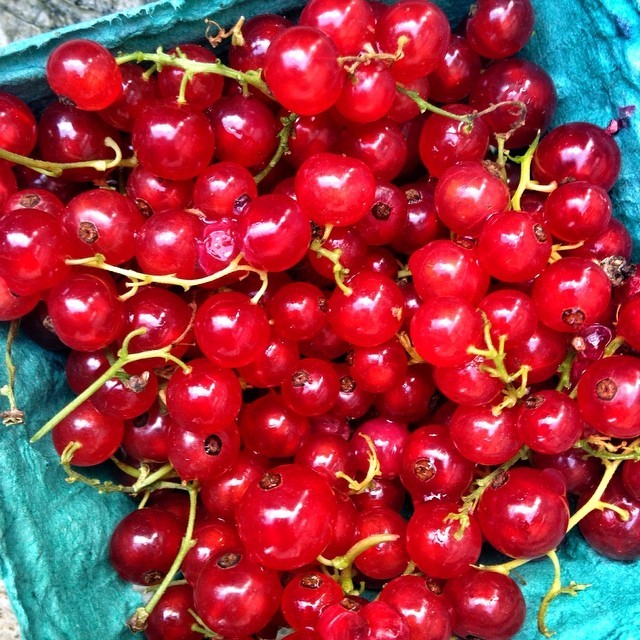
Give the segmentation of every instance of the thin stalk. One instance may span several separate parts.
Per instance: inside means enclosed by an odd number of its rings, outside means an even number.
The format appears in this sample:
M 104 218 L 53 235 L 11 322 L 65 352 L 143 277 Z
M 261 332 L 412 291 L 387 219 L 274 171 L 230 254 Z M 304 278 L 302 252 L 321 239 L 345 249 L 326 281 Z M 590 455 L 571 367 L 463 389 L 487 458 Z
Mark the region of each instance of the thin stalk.
M 124 276 L 131 281 L 126 285 L 136 290 L 140 287 L 155 283 L 182 287 L 187 292 L 190 288 L 210 283 L 236 272 L 241 271 L 257 273 L 261 279 L 265 289 L 268 278 L 267 272 L 245 264 L 240 264 L 244 257 L 240 252 L 227 267 L 213 274 L 195 279 L 183 279 L 171 274 L 165 275 L 152 275 L 112 265 L 106 262 L 102 253 L 88 258 L 66 260 L 66 264 L 73 266 L 88 266 Z M 263 289 L 251 299 L 256 305 L 261 296 Z
M 561 579 L 561 572 L 559 560 L 556 551 L 552 550 L 546 554 L 552 562 L 554 570 L 554 578 L 551 586 L 543 598 L 537 614 L 537 619 L 538 629 L 545 637 L 550 637 L 555 633 L 548 629 L 545 618 L 550 604 L 559 594 L 565 594 L 575 596 L 581 591 L 591 586 L 590 584 L 578 584 L 572 581 L 568 586 L 562 588 Z
M 573 528 L 585 517 L 592 511 L 596 509 L 611 508 L 616 506 L 601 502 L 601 498 L 619 466 L 624 461 L 620 459 L 614 460 L 602 459 L 605 470 L 603 475 L 599 483 L 594 492 L 587 502 L 570 517 L 567 528 L 567 532 Z M 624 520 L 624 516 L 619 512 L 619 508 L 617 508 L 618 515 Z M 627 512 L 626 519 L 630 516 Z
M 130 619 L 127 624 L 132 631 L 140 631 L 144 630 L 149 616 L 158 602 L 172 582 L 177 574 L 188 551 L 194 546 L 196 542 L 193 538 L 193 532 L 196 513 L 198 488 L 192 484 L 188 488 L 190 503 L 188 522 L 179 550 L 169 570 L 151 598 L 144 607 L 139 607 Z
M 290 113 L 289 116 L 281 118 L 282 128 L 278 134 L 279 142 L 277 149 L 266 167 L 255 176 L 254 177 L 255 182 L 259 184 L 277 164 L 283 156 L 289 152 L 288 142 L 296 120 L 298 116 L 294 113 Z
M 380 463 L 377 454 L 375 445 L 369 436 L 363 433 L 358 433 L 365 441 L 369 450 L 367 454 L 368 462 L 368 469 L 365 478 L 359 482 L 345 473 L 341 471 L 336 472 L 336 477 L 347 481 L 350 491 L 356 494 L 362 493 L 368 489 L 374 478 L 381 475 Z
M 128 354 L 128 345 L 131 339 L 146 332 L 145 328 L 140 328 L 129 333 L 123 342 L 122 346 L 118 352 L 116 361 L 100 376 L 39 429 L 30 439 L 30 443 L 35 443 L 54 428 L 59 423 L 93 395 L 96 391 L 126 365 L 132 362 L 153 358 L 163 358 L 171 361 L 188 371 L 188 366 L 169 352 L 171 346 L 133 354 Z
M 179 68 L 192 75 L 201 73 L 218 75 L 235 80 L 244 86 L 249 85 L 254 87 L 269 97 L 273 97 L 267 85 L 262 78 L 260 71 L 251 70 L 246 72 L 242 72 L 225 65 L 219 60 L 212 63 L 199 62 L 174 54 L 168 54 L 159 47 L 155 53 L 147 53 L 140 51 L 122 55 L 116 58 L 116 62 L 120 65 L 129 62 L 141 63 L 146 62 L 152 63 L 158 71 L 167 66 Z
M 58 163 L 35 159 L 8 151 L 4 149 L 0 149 L 0 158 L 7 160 L 15 164 L 27 167 L 44 175 L 52 177 L 60 177 L 65 170 L 81 168 L 92 168 L 99 172 L 105 172 L 118 166 L 125 166 L 132 167 L 136 165 L 138 161 L 134 158 L 124 160 L 120 148 L 112 138 L 108 137 L 104 141 L 105 146 L 114 150 L 116 156 L 112 159 L 103 159 L 64 163 Z
M 8 332 L 5 348 L 5 363 L 8 378 L 7 384 L 0 389 L 0 395 L 7 397 L 9 404 L 9 409 L 1 412 L 2 421 L 5 426 L 10 426 L 24 423 L 24 412 L 19 409 L 16 402 L 14 390 L 15 385 L 16 369 L 12 359 L 12 349 L 14 341 L 19 331 L 20 319 L 16 319 L 11 321 Z

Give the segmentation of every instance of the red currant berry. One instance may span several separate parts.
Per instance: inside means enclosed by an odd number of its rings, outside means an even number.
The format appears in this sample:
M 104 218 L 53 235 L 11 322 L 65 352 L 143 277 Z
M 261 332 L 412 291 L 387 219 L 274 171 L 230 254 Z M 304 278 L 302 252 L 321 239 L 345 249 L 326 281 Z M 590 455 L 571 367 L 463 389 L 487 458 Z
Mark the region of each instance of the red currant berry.
M 542 471 L 526 467 L 517 467 L 510 469 L 495 479 L 483 493 L 476 511 L 476 515 L 483 534 L 489 543 L 499 551 L 514 558 L 532 558 L 540 556 L 556 548 L 565 535 L 569 519 L 569 510 L 565 494 L 565 486 L 561 474 L 551 469 Z
M 578 384 L 578 405 L 585 421 L 601 433 L 617 438 L 633 438 L 640 435 L 640 359 L 632 356 L 614 356 L 595 361 L 587 367 Z
M 218 634 L 229 637 L 242 637 L 258 632 L 269 622 L 278 609 L 282 590 L 277 572 L 259 565 L 250 560 L 245 552 L 238 549 L 232 551 L 228 550 L 210 560 L 202 571 L 194 591 L 194 599 L 195 609 L 208 627 Z
M 110 539 L 109 548 L 110 561 L 122 579 L 140 585 L 154 585 L 160 583 L 172 564 L 177 554 L 184 531 L 178 519 L 172 514 L 156 508 L 145 508 L 136 510 L 124 517 L 116 527 Z
M 406 539 L 407 550 L 412 561 L 429 577 L 447 579 L 459 576 L 469 570 L 469 565 L 477 563 L 482 545 L 482 534 L 474 517 L 470 516 L 469 521 L 460 535 L 461 525 L 460 521 L 449 516 L 458 512 L 458 507 L 455 502 L 436 499 L 418 505 L 408 521 Z
M 47 80 L 53 91 L 65 101 L 80 109 L 94 111 L 105 108 L 112 104 L 122 93 L 122 77 L 114 56 L 98 42 L 82 39 L 71 39 L 57 46 L 48 57 L 46 69 Z
M 273 39 L 265 55 L 264 62 L 264 76 L 266 81 L 278 102 L 290 111 L 302 115 L 313 115 L 323 112 L 336 102 L 341 93 L 346 74 L 338 63 L 339 51 L 331 38 L 316 28 L 302 25 L 283 29 Z
M 258 481 L 250 485 L 242 498 L 237 511 L 237 521 L 240 538 L 251 557 L 265 567 L 287 570 L 299 568 L 311 562 L 322 553 L 331 539 L 333 524 L 337 509 L 336 500 L 329 484 L 321 475 L 310 469 L 295 463 L 272 468 Z

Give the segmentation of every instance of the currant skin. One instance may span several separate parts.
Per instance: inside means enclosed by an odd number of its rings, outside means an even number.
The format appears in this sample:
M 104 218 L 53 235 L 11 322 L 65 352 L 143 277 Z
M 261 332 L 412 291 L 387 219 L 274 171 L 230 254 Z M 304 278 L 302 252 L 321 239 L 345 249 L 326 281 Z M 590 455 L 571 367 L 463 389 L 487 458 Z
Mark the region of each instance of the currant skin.
M 46 77 L 51 88 L 65 102 L 84 110 L 97 111 L 110 106 L 121 94 L 122 75 L 115 59 L 108 50 L 98 43 L 90 40 L 74 39 L 65 42 L 54 49 L 47 60 Z
M 65 265 L 67 256 L 88 256 L 98 249 L 114 265 L 136 260 L 144 271 L 189 279 L 224 268 L 241 250 L 250 265 L 271 273 L 261 302 L 250 299 L 262 285 L 255 273 L 240 282 L 238 273 L 180 299 L 175 290 L 145 286 L 124 303 L 124 319 L 115 336 L 92 341 L 97 324 L 77 339 L 68 374 L 72 388 L 82 391 L 108 363 L 108 352 L 139 324 L 149 331 L 131 340 L 131 353 L 174 345 L 172 354 L 189 356 L 163 387 L 169 414 L 143 396 L 156 396 L 157 378 L 152 372 L 134 410 L 123 398 L 124 381 L 114 379 L 52 432 L 57 452 L 80 441 L 71 463 L 81 465 L 109 459 L 119 445 L 140 461 L 171 464 L 181 479 L 201 484 L 194 546 L 182 568 L 197 593 L 195 606 L 188 591 L 171 586 L 156 609 L 156 617 L 177 617 L 175 634 L 191 635 L 189 607 L 219 634 L 235 637 L 257 633 L 275 618 L 287 570 L 327 585 L 330 596 L 305 620 L 291 612 L 294 638 L 420 638 L 448 640 L 451 634 L 510 638 L 521 627 L 525 602 L 507 576 L 466 570 L 477 561 L 482 534 L 514 557 L 534 558 L 559 543 L 566 527 L 565 489 L 583 493 L 599 471 L 569 455 L 585 420 L 606 436 L 636 437 L 637 359 L 633 353 L 605 358 L 612 293 L 592 258 L 612 245 L 631 255 L 622 232 L 602 240 L 611 224 L 608 190 L 616 175 L 616 143 L 596 126 L 574 123 L 543 138 L 533 159 L 534 178 L 544 183 L 569 179 L 547 197 L 528 192 L 521 201 L 523 211 L 511 211 L 508 185 L 482 168 L 490 133 L 507 131 L 518 115 L 504 106 L 476 120 L 472 126 L 438 114 L 419 119 L 416 105 L 394 89 L 396 82 L 434 100 L 463 115 L 487 100 L 520 98 L 528 107 L 526 126 L 512 135 L 507 147 L 549 123 L 556 96 L 543 71 L 511 57 L 529 37 L 533 14 L 529 1 L 481 0 L 464 27 L 468 37 L 454 36 L 437 6 L 405 0 L 387 8 L 357 0 L 311 0 L 297 28 L 278 16 L 261 16 L 244 24 L 245 45 L 231 44 L 231 58 L 243 70 L 263 68 L 275 102 L 251 88 L 247 97 L 231 86 L 223 98 L 221 76 L 197 73 L 184 87 L 187 105 L 178 104 L 184 72 L 168 64 L 144 88 L 127 64 L 108 83 L 118 97 L 95 114 L 64 104 L 46 112 L 39 141 L 45 155 L 70 160 L 113 155 L 100 136 L 131 130 L 140 163 L 127 178 L 127 196 L 94 188 L 46 214 L 66 221 L 65 230 L 43 223 L 56 254 L 47 254 L 34 230 L 26 251 L 8 243 L 3 254 L 8 316 L 46 296 L 54 312 L 61 281 L 88 276 L 111 303 L 89 305 L 114 320 L 119 318 L 121 283 Z M 316 557 L 344 555 L 363 533 L 378 533 L 381 528 L 401 535 L 360 555 L 355 567 L 371 578 L 388 581 L 378 602 L 368 605 L 356 596 L 344 598 L 338 584 L 313 570 Z M 482 368 L 492 363 L 467 351 L 483 345 L 484 312 L 494 341 L 505 335 L 508 371 L 530 366 L 531 393 L 518 407 L 492 412 L 503 385 Z M 494 479 L 461 535 L 453 514 L 483 465 L 503 464 L 526 442 L 535 468 L 517 467 Z M 299 112 L 289 140 L 291 152 L 259 188 L 253 178 L 277 145 L 277 107 Z M 550 511 L 552 523 L 535 518 L 531 540 L 520 531 L 511 507 L 522 484 Z M 578 398 L 547 388 L 575 337 L 590 345 L 578 353 L 570 374 Z M 381 472 L 362 493 L 342 494 L 348 483 L 335 473 L 366 474 L 369 452 L 362 433 L 374 442 Z M 144 509 L 178 517 L 183 536 L 190 509 L 177 489 L 174 497 L 154 491 Z M 342 251 L 345 290 L 334 286 L 333 261 L 307 250 L 312 227 L 323 249 Z M 616 331 L 635 347 L 634 297 L 623 301 Z M 346 71 L 338 56 L 356 55 L 371 41 L 384 58 Z M 548 266 L 555 240 L 585 242 L 585 250 Z M 425 573 L 447 581 L 450 595 L 440 598 L 431 590 L 443 587 L 418 576 L 400 576 L 411 558 Z M 423 164 L 438 178 L 397 187 L 416 172 L 421 137 Z M 0 202 L 14 198 L 18 186 L 11 171 L 0 180 Z M 157 359 L 124 369 L 134 379 L 162 363 Z M 476 199 L 465 182 L 471 175 L 492 193 Z M 243 144 L 230 143 L 232 118 L 242 119 Z M 417 352 L 409 356 L 395 334 L 407 329 Z M 117 197 L 97 215 L 88 206 L 106 193 Z M 183 45 L 190 58 L 214 61 L 209 50 Z M 404 288 L 393 281 L 408 261 L 413 280 Z M 409 493 L 415 507 L 408 524 L 398 514 Z M 293 69 L 293 54 L 301 49 L 310 74 Z M 87 153 L 63 132 L 67 127 L 89 141 Z M 172 132 L 173 145 L 153 135 L 159 122 Z M 581 286 L 566 284 L 571 267 L 583 275 Z M 153 568 L 135 579 L 155 582 L 163 571 Z M 96 178 L 94 169 L 68 174 L 73 180 Z M 631 509 L 614 484 L 609 499 Z M 635 472 L 627 470 L 624 492 L 633 493 Z M 480 55 L 499 60 L 481 73 Z M 494 526 L 500 509 L 507 512 L 500 528 Z M 136 564 L 144 551 L 127 549 Z M 453 104 L 471 94 L 471 107 Z M 573 151 L 594 164 L 574 162 Z
M 241 548 L 227 550 L 212 558 L 202 570 L 194 591 L 194 606 L 208 627 L 220 634 L 237 636 L 255 633 L 265 626 L 278 609 L 282 590 L 277 572 L 253 562 Z
M 337 508 L 335 497 L 328 482 L 316 472 L 295 463 L 274 467 L 258 481 L 250 485 L 240 501 L 236 515 L 240 538 L 249 555 L 265 567 L 281 570 L 297 569 L 312 561 L 323 552 L 331 538 L 331 531 Z
M 533 558 L 543 555 L 556 548 L 565 535 L 569 519 L 569 510 L 565 494 L 565 486 L 561 474 L 552 470 L 541 471 L 524 467 L 511 468 L 494 480 L 483 493 L 476 511 L 476 516 L 483 534 L 493 547 L 512 558 Z M 501 527 L 495 527 L 495 521 L 501 521 Z

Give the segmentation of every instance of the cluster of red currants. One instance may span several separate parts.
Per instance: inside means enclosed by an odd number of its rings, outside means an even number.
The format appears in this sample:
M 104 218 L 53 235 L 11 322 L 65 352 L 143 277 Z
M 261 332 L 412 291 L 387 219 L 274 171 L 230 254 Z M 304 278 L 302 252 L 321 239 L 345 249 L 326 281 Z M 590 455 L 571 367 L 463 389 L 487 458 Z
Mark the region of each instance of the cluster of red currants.
M 547 554 L 557 570 L 554 584 L 540 606 L 539 629 L 546 634 L 545 611 L 555 596 L 582 586 L 560 587 L 556 548 L 576 524 L 591 546 L 612 559 L 640 557 L 640 278 L 631 262 L 631 237 L 613 215 L 609 193 L 620 170 L 620 152 L 609 131 L 585 122 L 566 123 L 547 133 L 557 104 L 553 81 L 537 64 L 513 57 L 531 36 L 534 18 L 530 0 L 478 0 L 466 21 L 452 34 L 444 12 L 427 0 L 402 0 L 388 7 L 374 0 L 310 0 L 296 24 L 278 15 L 260 15 L 225 31 L 210 23 L 211 44 L 230 39 L 227 65 L 209 47 L 193 44 L 115 57 L 95 41 L 71 40 L 54 49 L 47 64 L 47 80 L 58 97 L 38 118 L 16 97 L 0 93 L 0 319 L 19 320 L 36 341 L 70 349 L 65 373 L 77 398 L 39 430 L 33 441 L 49 432 L 69 476 L 105 491 L 124 491 L 140 501 L 111 536 L 110 559 L 122 579 L 154 589 L 128 623 L 154 640 L 274 638 L 279 629 L 292 628 L 291 640 L 448 640 L 452 636 L 507 640 L 520 631 L 526 602 L 508 571 Z M 122 484 L 100 483 L 75 470 L 111 459 Z M 497 566 L 477 566 L 485 541 L 512 560 Z M 362 597 L 365 588 L 379 592 L 373 602 Z M 567 495 L 579 496 L 572 516 Z

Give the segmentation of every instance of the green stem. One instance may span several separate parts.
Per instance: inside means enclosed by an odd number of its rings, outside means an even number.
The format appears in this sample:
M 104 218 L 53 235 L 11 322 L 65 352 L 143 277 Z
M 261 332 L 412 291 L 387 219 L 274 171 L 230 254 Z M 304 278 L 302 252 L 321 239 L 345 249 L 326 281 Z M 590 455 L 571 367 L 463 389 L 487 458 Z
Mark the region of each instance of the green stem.
M 429 112 L 455 120 L 466 124 L 472 126 L 474 121 L 478 118 L 488 114 L 500 108 L 509 106 L 516 107 L 520 112 L 517 120 L 512 129 L 512 131 L 520 127 L 523 123 L 527 108 L 523 102 L 518 100 L 502 101 L 491 105 L 484 110 L 462 115 L 453 113 L 430 103 L 422 98 L 417 92 L 407 89 L 398 83 L 396 86 L 398 91 L 406 95 L 416 103 L 422 113 Z
M 552 562 L 554 569 L 554 578 L 551 586 L 543 598 L 537 614 L 538 631 L 547 637 L 551 637 L 554 633 L 548 629 L 545 619 L 550 604 L 557 596 L 564 593 L 575 597 L 579 592 L 591 586 L 590 584 L 578 584 L 572 581 L 567 587 L 562 587 L 561 580 L 561 573 L 560 564 L 555 549 L 546 554 Z
M 158 489 L 185 489 L 184 485 L 174 482 L 170 482 L 162 481 L 161 478 L 153 478 L 152 481 L 141 483 L 138 487 L 118 484 L 111 481 L 106 481 L 102 482 L 96 478 L 91 478 L 79 472 L 72 468 L 73 456 L 82 446 L 78 441 L 72 441 L 65 448 L 60 457 L 60 462 L 67 475 L 66 479 L 68 483 L 80 482 L 87 485 L 101 493 L 122 493 L 134 495 L 147 488 L 147 494 Z M 143 501 L 149 500 L 146 496 Z
M 368 469 L 365 477 L 360 483 L 352 477 L 341 471 L 336 472 L 336 477 L 346 480 L 348 484 L 348 488 L 355 494 L 359 494 L 364 492 L 368 489 L 374 478 L 381 475 L 380 463 L 377 454 L 375 445 L 369 436 L 363 433 L 358 434 L 364 439 L 368 447 L 369 451 L 367 455 L 368 461 Z
M 485 565 L 481 564 L 477 565 L 471 565 L 481 570 L 494 572 L 499 573 L 505 575 L 509 575 L 511 571 L 529 562 L 533 558 L 528 558 L 524 559 L 516 559 L 499 564 L 495 565 Z
M 131 339 L 146 332 L 146 328 L 140 328 L 129 333 L 123 342 L 122 346 L 118 352 L 118 358 L 106 371 L 55 415 L 32 436 L 29 443 L 35 443 L 54 428 L 59 423 L 93 395 L 96 391 L 127 364 L 137 361 L 152 358 L 161 358 L 172 361 L 187 371 L 189 367 L 169 352 L 171 346 L 159 349 L 132 354 L 128 354 L 128 346 Z
M 398 540 L 400 536 L 397 534 L 382 533 L 369 536 L 355 543 L 344 555 L 336 557 L 330 560 L 319 555 L 317 559 L 319 563 L 329 567 L 333 567 L 339 570 L 343 570 L 352 565 L 354 561 L 360 554 L 377 545 L 386 542 L 392 542 Z
M 131 486 L 134 493 L 138 493 L 143 489 L 148 487 L 163 479 L 170 475 L 175 475 L 175 470 L 171 463 L 165 463 L 153 472 L 148 474 L 144 477 L 141 475 L 138 481 Z
M 333 265 L 333 271 L 336 284 L 346 296 L 352 295 L 352 289 L 344 284 L 344 277 L 350 272 L 340 262 L 342 251 L 340 248 L 333 251 L 327 249 L 322 246 L 323 241 L 326 239 L 323 235 L 323 238 L 317 238 L 312 241 L 309 248 L 320 257 L 323 257 L 329 260 Z
M 606 346 L 603 354 L 603 358 L 607 358 L 613 356 L 619 348 L 623 346 L 626 340 L 621 336 L 617 336 Z
M 244 86 L 249 85 L 256 88 L 269 97 L 273 97 L 267 85 L 262 78 L 260 71 L 251 70 L 246 72 L 242 72 L 225 65 L 219 60 L 212 63 L 199 62 L 174 54 L 165 53 L 160 46 L 155 53 L 145 53 L 140 51 L 122 55 L 116 58 L 116 62 L 120 65 L 129 62 L 134 62 L 139 64 L 143 62 L 149 62 L 155 65 L 158 71 L 167 66 L 179 68 L 192 75 L 201 73 L 206 74 L 215 74 L 235 80 Z
M 559 366 L 557 371 L 560 375 L 559 381 L 555 389 L 561 392 L 571 388 L 570 376 L 573 363 L 577 354 L 575 350 L 569 349 L 565 358 Z
M 499 477 L 519 461 L 526 458 L 529 450 L 524 445 L 517 453 L 508 460 L 485 476 L 477 479 L 474 482 L 476 488 L 468 494 L 462 498 L 463 505 L 458 512 L 448 514 L 447 520 L 459 520 L 459 527 L 454 536 L 459 541 L 462 537 L 465 530 L 470 523 L 469 516 L 476 508 L 485 490 Z
M 577 441 L 574 447 L 581 447 L 588 455 L 605 460 L 609 460 L 614 461 L 618 460 L 622 461 L 627 460 L 640 461 L 640 439 L 636 439 L 630 444 L 623 443 L 622 452 L 615 451 L 610 451 L 603 447 L 594 447 L 592 442 L 587 439 Z
M 584 505 L 571 516 L 567 528 L 567 532 L 573 528 L 585 517 L 593 510 L 602 508 L 601 498 L 619 466 L 624 461 L 619 459 L 615 460 L 602 459 L 605 469 L 604 473 L 594 492 Z
M 189 612 L 196 622 L 191 626 L 192 630 L 203 635 L 207 638 L 212 638 L 216 640 L 221 640 L 221 636 L 220 636 L 210 629 L 202 619 L 198 616 L 194 610 L 190 609 L 189 608 Z
M 169 570 L 151 598 L 144 607 L 138 608 L 127 623 L 132 631 L 139 631 L 144 630 L 149 616 L 158 602 L 172 582 L 177 574 L 188 551 L 194 546 L 196 542 L 193 538 L 193 532 L 195 521 L 197 502 L 198 488 L 191 484 L 188 488 L 190 503 L 188 522 L 185 533 L 182 539 L 180 548 Z
M 467 349 L 467 353 L 492 361 L 493 366 L 488 366 L 483 363 L 479 367 L 491 376 L 499 379 L 506 386 L 503 390 L 504 398 L 502 402 L 492 408 L 493 414 L 498 416 L 503 409 L 515 406 L 518 400 L 525 396 L 528 392 L 527 381 L 530 368 L 527 364 L 522 366 L 514 373 L 510 375 L 506 368 L 505 363 L 506 354 L 505 350 L 506 336 L 501 334 L 498 341 L 498 348 L 495 347 L 491 334 L 491 322 L 483 312 L 484 326 L 484 334 L 485 348 L 481 349 L 471 346 Z M 513 383 L 519 379 L 522 380 L 517 388 Z
M 255 182 L 259 184 L 277 164 L 284 154 L 289 153 L 288 141 L 294 126 L 296 120 L 298 116 L 294 113 L 290 113 L 289 116 L 281 118 L 282 128 L 278 134 L 279 143 L 275 153 L 265 168 L 254 177 Z
M 430 103 L 422 98 L 416 91 L 409 90 L 397 83 L 396 87 L 399 92 L 407 96 L 414 101 L 422 113 L 429 112 L 449 118 L 469 125 L 473 124 L 474 117 L 473 114 L 455 114 Z
M 534 140 L 520 160 L 520 179 L 515 192 L 511 200 L 511 208 L 517 211 L 521 211 L 521 198 L 531 181 L 531 166 L 534 154 L 540 139 L 540 133 L 539 131 Z
M 15 164 L 27 167 L 42 174 L 52 177 L 60 177 L 65 170 L 81 168 L 92 168 L 100 172 L 105 172 L 118 166 L 135 166 L 138 161 L 134 158 L 123 160 L 122 153 L 116 142 L 108 136 L 104 141 L 105 146 L 113 149 L 115 153 L 115 157 L 109 160 L 103 159 L 64 163 L 58 163 L 35 159 L 8 151 L 4 149 L 0 149 L 0 158 L 7 160 Z
M 16 401 L 14 392 L 16 372 L 16 368 L 12 359 L 12 348 L 19 329 L 20 319 L 16 319 L 11 321 L 8 332 L 5 348 L 5 363 L 8 378 L 7 384 L 0 389 L 0 395 L 7 397 L 9 404 L 9 409 L 1 412 L 2 421 L 5 426 L 10 426 L 24 423 L 24 414 L 18 407 Z
M 98 254 L 88 258 L 66 260 L 66 264 L 73 266 L 79 265 L 100 269 L 126 277 L 131 281 L 126 285 L 134 289 L 154 283 L 181 287 L 187 292 L 190 288 L 210 283 L 236 272 L 241 271 L 257 273 L 263 282 L 263 288 L 251 299 L 254 304 L 258 302 L 268 280 L 267 272 L 245 264 L 240 264 L 244 257 L 240 252 L 227 267 L 213 274 L 196 279 L 185 279 L 179 278 L 174 275 L 152 275 L 120 267 L 106 263 L 103 254 Z

